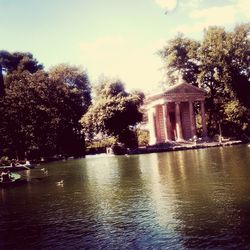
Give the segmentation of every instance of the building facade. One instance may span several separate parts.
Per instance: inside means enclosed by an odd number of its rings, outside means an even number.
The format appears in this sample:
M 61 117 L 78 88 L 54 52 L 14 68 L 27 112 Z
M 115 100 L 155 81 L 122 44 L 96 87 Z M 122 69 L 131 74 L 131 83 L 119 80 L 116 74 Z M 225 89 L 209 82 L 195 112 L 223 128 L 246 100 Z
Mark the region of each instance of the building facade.
M 159 143 L 162 143 L 170 141 L 183 141 L 188 140 L 196 136 L 196 119 L 194 111 L 194 103 L 198 103 L 200 106 L 202 126 L 203 133 L 203 137 L 207 137 L 207 132 L 205 112 L 204 102 L 206 93 L 205 91 L 199 88 L 182 81 L 182 82 L 169 88 L 164 92 L 153 95 L 147 97 L 145 103 L 145 107 L 147 111 L 148 117 L 148 124 L 150 135 L 150 140 L 149 144 L 152 145 Z

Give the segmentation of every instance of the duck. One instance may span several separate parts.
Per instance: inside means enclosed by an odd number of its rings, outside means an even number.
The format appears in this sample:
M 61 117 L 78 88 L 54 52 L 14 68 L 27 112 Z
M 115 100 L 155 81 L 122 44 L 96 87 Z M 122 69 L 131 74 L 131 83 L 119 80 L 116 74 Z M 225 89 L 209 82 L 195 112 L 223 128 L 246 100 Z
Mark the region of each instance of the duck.
M 64 180 L 61 180 L 55 183 L 59 186 L 63 186 L 64 182 Z

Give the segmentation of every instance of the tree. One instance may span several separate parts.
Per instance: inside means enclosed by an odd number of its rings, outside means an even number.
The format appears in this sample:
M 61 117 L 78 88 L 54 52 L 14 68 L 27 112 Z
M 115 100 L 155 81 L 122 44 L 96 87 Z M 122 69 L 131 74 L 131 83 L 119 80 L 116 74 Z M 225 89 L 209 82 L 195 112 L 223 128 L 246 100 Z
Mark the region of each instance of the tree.
M 197 85 L 197 75 L 199 72 L 199 65 L 197 62 L 197 53 L 200 46 L 200 43 L 194 40 L 186 38 L 180 33 L 175 39 L 169 41 L 163 49 L 159 51 L 159 55 L 163 58 L 164 66 L 165 71 L 166 69 L 166 78 L 167 80 L 165 84 L 172 85 L 176 84 L 177 78 L 177 72 L 181 72 L 185 80 L 194 85 Z
M 39 71 L 33 74 L 30 74 L 26 72 L 18 73 L 14 73 L 9 76 L 8 80 L 10 84 L 6 89 L 6 93 L 1 100 L 1 107 L 0 111 L 1 115 L 1 144 L 4 148 L 5 152 L 13 157 L 19 156 L 18 157 L 23 158 L 26 153 L 37 150 L 41 151 L 42 154 L 47 153 L 52 150 L 54 153 L 54 136 L 51 116 L 53 115 L 49 102 L 49 97 L 48 88 L 50 83 L 44 71 Z
M 9 57 L 5 57 L 5 73 L 5 94 L 0 99 L 0 142 L 2 153 L 9 156 L 23 158 L 26 154 L 40 156 L 50 156 L 56 154 L 72 155 L 77 156 L 83 155 L 84 151 L 84 139 L 81 130 L 80 118 L 86 111 L 90 103 L 90 87 L 88 78 L 85 72 L 79 70 L 76 75 L 76 68 L 72 69 L 69 66 L 58 71 L 56 76 L 39 69 L 40 67 L 38 63 L 24 63 L 25 60 L 21 60 L 22 64 L 27 66 L 22 67 L 18 64 L 15 70 L 9 66 L 14 64 L 16 58 L 5 52 Z M 76 78 L 75 83 L 72 76 L 71 84 L 69 84 L 64 76 L 64 69 L 69 73 Z M 27 58 L 34 58 L 32 56 Z
M 249 77 L 250 49 L 249 33 L 250 29 L 250 24 L 244 24 L 235 27 L 234 31 L 230 32 L 226 32 L 224 28 L 218 27 L 210 27 L 205 31 L 203 40 L 199 42 L 186 38 L 180 35 L 176 38 L 170 41 L 159 53 L 166 65 L 166 75 L 173 78 L 177 71 L 181 71 L 185 80 L 194 85 L 201 87 L 207 91 L 206 108 L 208 115 L 208 127 L 210 135 L 217 133 L 221 124 L 224 131 L 229 131 L 236 135 L 243 133 L 250 133 L 249 114 L 250 103 L 248 94 L 250 89 Z M 245 112 L 239 112 L 239 110 L 245 110 Z
M 4 149 L 9 151 L 16 152 L 16 148 L 21 149 L 20 142 L 25 140 L 18 140 L 22 138 L 24 134 L 23 127 L 19 128 L 19 120 L 23 114 L 15 108 L 21 103 L 15 99 L 18 95 L 15 88 L 19 86 L 12 85 L 17 82 L 13 79 L 21 79 L 17 76 L 24 76 L 24 71 L 28 74 L 34 73 L 43 68 L 42 64 L 38 64 L 37 60 L 32 57 L 34 56 L 30 53 L 26 53 L 18 52 L 11 53 L 7 51 L 1 50 L 0 53 L 0 121 L 0 131 L 1 139 L 0 143 L 2 151 Z M 19 129 L 20 133 L 15 133 Z M 24 99 L 18 98 L 22 101 Z M 16 120 L 14 123 L 14 118 Z
M 79 111 L 81 116 L 83 115 L 82 114 L 86 112 L 91 102 L 91 89 L 89 79 L 87 74 L 85 71 L 78 67 L 65 64 L 59 64 L 59 65 L 52 67 L 49 71 L 49 75 L 52 80 L 56 82 L 60 82 L 64 84 L 70 88 L 71 92 L 77 95 L 81 96 L 81 101 L 78 106 L 82 108 Z
M 116 136 L 119 142 L 123 143 L 129 147 L 136 147 L 137 145 L 136 137 L 132 127 L 133 126 L 142 120 L 142 114 L 139 109 L 143 102 L 144 95 L 138 92 L 134 93 L 129 93 L 125 91 L 123 83 L 118 80 L 117 81 L 107 82 L 101 84 L 97 87 L 95 95 L 95 99 L 93 103 L 90 107 L 87 113 L 82 117 L 81 122 L 84 128 L 84 131 L 90 135 L 96 134 L 100 132 L 108 136 Z
M 82 155 L 84 143 L 84 136 L 81 131 L 83 130 L 79 121 L 81 117 L 85 114 L 91 102 L 91 90 L 89 80 L 87 75 L 84 71 L 77 67 L 65 64 L 61 64 L 50 69 L 49 74 L 50 79 L 57 85 L 62 87 L 64 90 L 67 89 L 67 94 L 62 97 L 63 101 L 56 104 L 61 115 L 61 122 L 58 128 L 58 134 L 57 141 L 61 148 L 60 151 L 61 151 L 67 154 L 78 156 Z
M 137 135 L 138 141 L 139 146 L 148 146 L 149 144 L 149 131 L 145 129 L 138 128 L 136 131 Z
M 4 50 L 0 50 L 0 96 L 2 96 L 5 92 L 5 86 L 3 76 L 3 72 L 5 72 L 7 76 L 5 77 L 7 77 L 11 74 L 16 71 L 20 72 L 27 71 L 31 73 L 34 73 L 39 70 L 43 69 L 43 66 L 40 64 L 38 62 L 33 56 L 31 53 L 16 52 L 12 53 L 9 52 Z
M 2 71 L 2 66 L 0 63 L 0 97 L 4 95 L 5 91 L 4 90 L 4 81 Z
M 39 64 L 37 60 L 35 59 L 31 53 L 27 52 L 17 52 L 11 53 L 7 51 L 1 49 L 0 54 L 0 64 L 1 64 L 4 71 L 8 74 L 10 74 L 16 71 L 20 72 L 27 71 L 31 73 L 34 73 L 39 70 L 43 69 L 43 65 Z

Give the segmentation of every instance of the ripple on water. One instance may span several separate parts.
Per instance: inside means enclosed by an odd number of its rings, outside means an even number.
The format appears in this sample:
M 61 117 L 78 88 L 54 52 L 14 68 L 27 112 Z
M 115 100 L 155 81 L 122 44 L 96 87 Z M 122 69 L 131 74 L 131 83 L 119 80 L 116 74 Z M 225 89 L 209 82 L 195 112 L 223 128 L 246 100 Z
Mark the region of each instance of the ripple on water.
M 29 185 L 6 190 L 0 190 L 0 249 L 225 249 L 250 249 L 250 201 L 249 170 L 250 162 L 244 147 L 235 149 L 214 149 L 173 153 L 154 154 L 125 157 L 98 157 L 60 163 L 54 163 L 44 166 L 48 172 L 48 176 L 40 182 L 34 182 Z M 58 187 L 55 183 L 61 179 L 65 180 L 63 187 Z

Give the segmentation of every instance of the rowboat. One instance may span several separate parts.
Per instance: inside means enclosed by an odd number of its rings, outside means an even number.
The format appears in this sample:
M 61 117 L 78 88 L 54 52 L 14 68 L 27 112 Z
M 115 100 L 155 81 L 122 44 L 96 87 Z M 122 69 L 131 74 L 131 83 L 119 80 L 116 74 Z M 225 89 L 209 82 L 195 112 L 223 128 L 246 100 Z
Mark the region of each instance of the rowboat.
M 1 171 L 1 170 L 6 169 L 11 172 L 21 171 L 25 170 L 29 170 L 35 167 L 33 166 L 35 165 L 21 164 L 17 164 L 14 166 L 0 166 L 0 173 Z
M 11 173 L 10 175 L 10 179 L 7 181 L 3 181 L 2 177 L 1 179 L 0 177 L 0 187 L 4 187 L 11 186 L 22 183 L 24 181 L 22 180 L 21 179 L 21 175 L 17 173 Z

